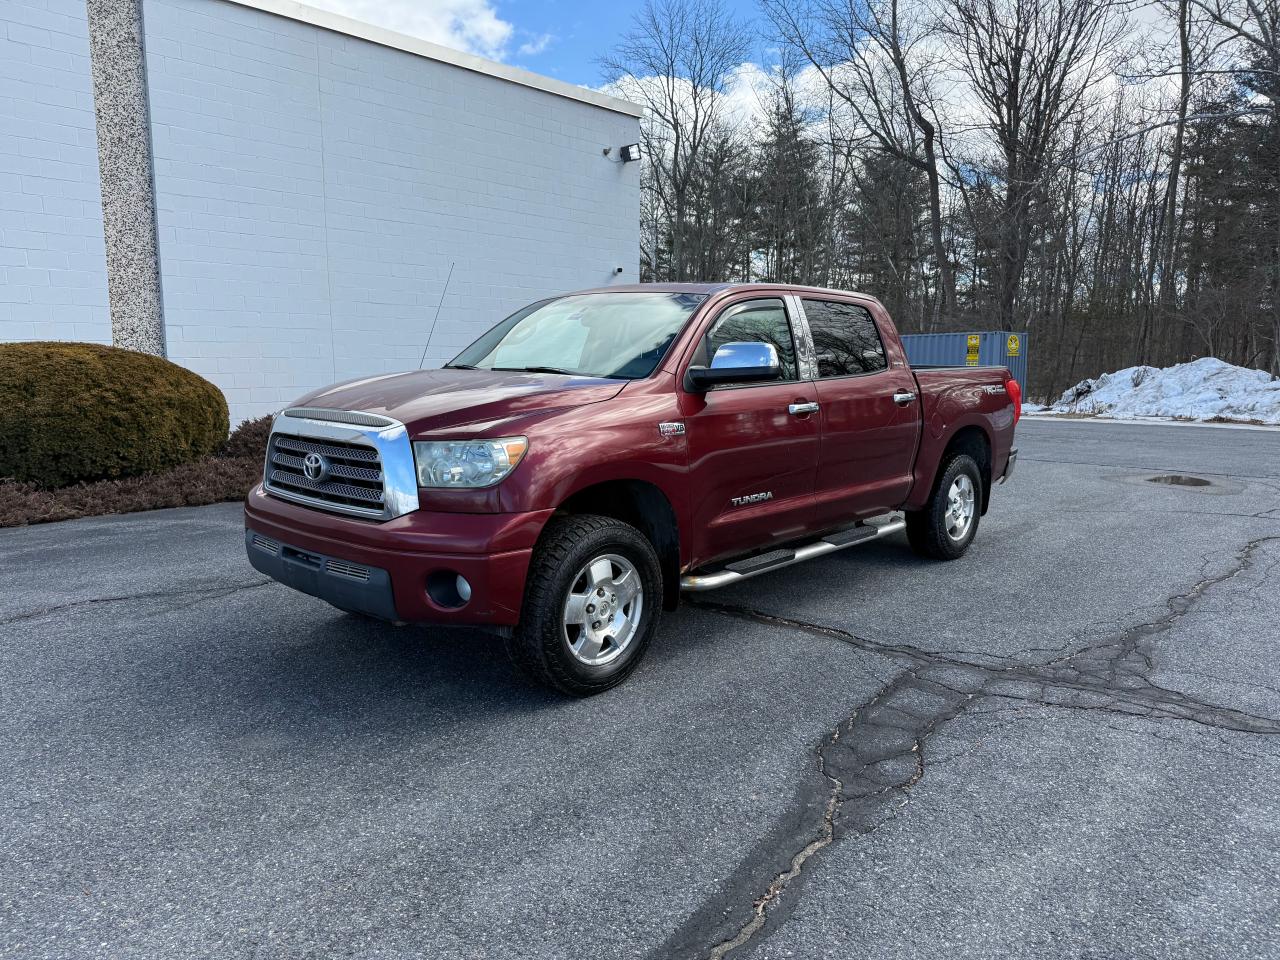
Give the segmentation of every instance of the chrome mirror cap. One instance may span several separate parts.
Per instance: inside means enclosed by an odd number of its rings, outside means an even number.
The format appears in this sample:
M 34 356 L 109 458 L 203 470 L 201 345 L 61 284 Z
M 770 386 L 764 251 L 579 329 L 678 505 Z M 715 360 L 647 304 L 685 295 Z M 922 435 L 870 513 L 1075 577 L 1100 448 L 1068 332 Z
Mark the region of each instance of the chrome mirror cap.
M 776 347 L 772 344 L 760 342 L 729 342 L 721 345 L 712 357 L 709 370 L 735 370 L 769 368 L 773 369 L 775 377 L 780 370 L 780 363 Z
M 782 372 L 776 346 L 762 342 L 728 342 L 719 347 L 712 358 L 710 367 L 692 366 L 687 369 L 684 386 L 687 391 L 695 393 L 704 393 L 716 385 L 770 381 L 778 379 Z

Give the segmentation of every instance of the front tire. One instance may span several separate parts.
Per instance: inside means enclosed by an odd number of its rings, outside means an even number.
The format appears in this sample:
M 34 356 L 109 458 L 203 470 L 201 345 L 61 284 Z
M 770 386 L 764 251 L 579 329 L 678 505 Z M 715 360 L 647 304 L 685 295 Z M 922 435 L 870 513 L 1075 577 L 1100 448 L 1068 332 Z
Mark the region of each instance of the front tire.
M 907 511 L 906 518 L 908 539 L 913 550 L 919 555 L 939 560 L 954 560 L 963 555 L 975 537 L 980 519 L 983 490 L 981 473 L 976 462 L 968 454 L 958 454 L 946 461 L 929 501 L 921 511 Z
M 569 695 L 590 696 L 621 683 L 634 670 L 658 625 L 662 603 L 662 576 L 658 558 L 648 539 L 638 529 L 613 518 L 593 515 L 553 518 L 534 552 L 528 575 L 521 618 L 507 645 L 513 660 L 531 678 Z

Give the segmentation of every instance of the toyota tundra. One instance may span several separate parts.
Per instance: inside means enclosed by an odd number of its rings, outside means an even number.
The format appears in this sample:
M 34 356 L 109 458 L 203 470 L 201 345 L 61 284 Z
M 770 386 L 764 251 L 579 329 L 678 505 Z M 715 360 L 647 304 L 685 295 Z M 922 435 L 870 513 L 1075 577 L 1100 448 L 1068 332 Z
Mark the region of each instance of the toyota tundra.
M 442 368 L 357 379 L 313 392 L 274 417 L 262 482 L 248 495 L 245 511 L 246 552 L 255 569 L 349 613 L 395 622 L 478 625 L 504 634 L 513 659 L 536 679 L 570 695 L 593 695 L 622 681 L 635 668 L 666 610 L 676 607 L 682 592 L 710 590 L 903 531 L 910 546 L 924 557 L 952 561 L 966 552 L 989 505 L 993 486 L 1013 472 L 1021 390 L 1003 367 L 911 368 L 889 313 L 872 297 L 833 290 L 770 284 L 645 284 L 584 291 L 537 301 L 497 324 Z

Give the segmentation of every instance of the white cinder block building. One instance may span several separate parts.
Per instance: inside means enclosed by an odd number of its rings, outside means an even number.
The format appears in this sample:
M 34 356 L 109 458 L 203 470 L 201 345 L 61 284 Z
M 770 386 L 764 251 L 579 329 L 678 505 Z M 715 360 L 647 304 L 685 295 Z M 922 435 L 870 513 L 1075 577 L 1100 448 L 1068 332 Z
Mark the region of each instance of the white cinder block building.
M 346 378 L 440 363 L 511 310 L 553 292 L 636 280 L 638 266 L 639 164 L 619 162 L 619 147 L 638 141 L 639 106 L 282 0 L 70 0 L 7 0 L 0 14 L 0 340 L 86 339 L 164 354 L 220 385 L 230 401 L 233 421 L 277 409 L 310 388 Z

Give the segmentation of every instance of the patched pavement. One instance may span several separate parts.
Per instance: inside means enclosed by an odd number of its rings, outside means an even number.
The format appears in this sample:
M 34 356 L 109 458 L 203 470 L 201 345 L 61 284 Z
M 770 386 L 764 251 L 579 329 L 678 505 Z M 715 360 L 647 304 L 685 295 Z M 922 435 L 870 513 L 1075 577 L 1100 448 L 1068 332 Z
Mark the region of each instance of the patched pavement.
M 640 669 L 625 686 L 586 701 L 569 701 L 525 684 L 485 634 L 370 625 L 262 579 L 244 561 L 238 508 L 231 505 L 0 530 L 0 957 L 878 957 L 1280 957 L 1280 431 L 1023 421 L 1016 478 L 996 491 L 972 551 L 951 565 L 917 560 L 899 536 L 718 591 L 670 616 Z M 1208 487 L 1147 482 L 1170 473 L 1209 479 Z

